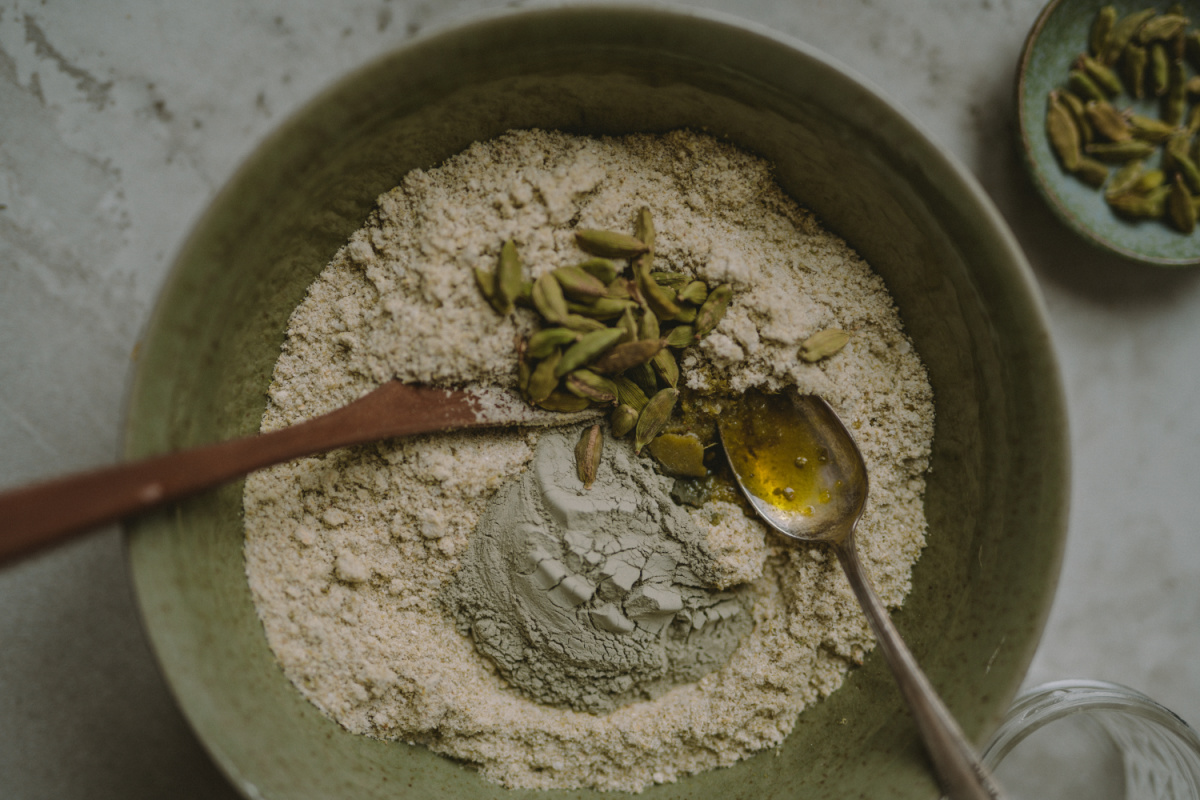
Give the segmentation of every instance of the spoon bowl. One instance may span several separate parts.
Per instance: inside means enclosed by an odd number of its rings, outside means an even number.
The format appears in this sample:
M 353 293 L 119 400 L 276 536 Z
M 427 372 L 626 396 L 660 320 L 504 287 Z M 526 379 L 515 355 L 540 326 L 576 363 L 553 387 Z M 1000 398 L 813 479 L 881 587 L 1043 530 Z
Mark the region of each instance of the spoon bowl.
M 721 441 L 736 482 L 753 508 L 770 527 L 795 540 L 826 543 L 834 550 L 915 719 L 944 792 L 952 800 L 996 800 L 1001 796 L 975 751 L 906 646 L 876 592 L 855 548 L 854 530 L 865 508 L 869 485 L 865 463 L 855 441 L 834 410 L 820 396 L 749 392 L 717 422 Z

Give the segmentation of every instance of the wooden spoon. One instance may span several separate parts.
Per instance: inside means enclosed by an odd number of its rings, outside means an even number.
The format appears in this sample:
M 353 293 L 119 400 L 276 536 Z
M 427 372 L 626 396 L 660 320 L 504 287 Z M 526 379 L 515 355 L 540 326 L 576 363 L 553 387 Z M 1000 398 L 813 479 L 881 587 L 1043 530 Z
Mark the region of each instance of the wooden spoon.
M 501 389 L 447 390 L 392 381 L 342 408 L 288 428 L 73 475 L 0 493 L 0 564 L 68 537 L 226 483 L 260 468 L 342 447 L 401 436 L 479 427 L 514 425 L 561 425 L 592 417 L 598 412 L 556 413 L 533 409 L 514 394 Z

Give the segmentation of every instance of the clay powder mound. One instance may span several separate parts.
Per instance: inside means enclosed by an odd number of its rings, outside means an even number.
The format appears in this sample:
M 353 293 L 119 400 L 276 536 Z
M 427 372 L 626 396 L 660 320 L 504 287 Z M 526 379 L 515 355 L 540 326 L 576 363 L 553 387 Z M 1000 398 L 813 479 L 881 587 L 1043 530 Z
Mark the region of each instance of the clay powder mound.
M 872 493 L 858 533 L 861 555 L 885 603 L 896 608 L 909 592 L 911 570 L 924 544 L 923 494 L 933 428 L 933 393 L 885 286 L 862 259 L 777 188 L 767 163 L 715 139 L 689 132 L 593 139 L 540 131 L 517 131 L 473 146 L 434 169 L 412 172 L 392 190 L 324 270 L 293 315 L 271 384 L 263 431 L 289 425 L 341 406 L 390 379 L 446 385 L 515 385 L 514 339 L 535 329 L 533 314 L 523 310 L 503 319 L 486 306 L 472 278 L 473 267 L 494 268 L 502 241 L 513 238 L 532 277 L 583 260 L 572 235 L 578 227 L 629 231 L 638 208 L 651 208 L 656 224 L 656 266 L 734 287 L 734 302 L 716 330 L 680 359 L 690 389 L 790 388 L 823 395 L 851 427 L 871 473 Z M 477 765 L 485 777 L 513 788 L 588 788 L 632 791 L 731 763 L 782 742 L 805 707 L 834 691 L 873 646 L 873 638 L 835 559 L 819 547 L 787 546 L 732 503 L 713 503 L 687 512 L 703 534 L 721 584 L 744 585 L 752 600 L 753 627 L 723 667 L 656 697 L 598 715 L 538 704 L 507 683 L 439 606 L 438 597 L 452 581 L 489 499 L 525 471 L 538 441 L 539 431 L 510 429 L 389 441 L 300 460 L 257 473 L 246 482 L 246 572 L 267 639 L 287 676 L 307 699 L 351 732 L 418 744 Z M 850 343 L 834 357 L 814 364 L 797 357 L 800 341 L 830 326 L 852 332 Z

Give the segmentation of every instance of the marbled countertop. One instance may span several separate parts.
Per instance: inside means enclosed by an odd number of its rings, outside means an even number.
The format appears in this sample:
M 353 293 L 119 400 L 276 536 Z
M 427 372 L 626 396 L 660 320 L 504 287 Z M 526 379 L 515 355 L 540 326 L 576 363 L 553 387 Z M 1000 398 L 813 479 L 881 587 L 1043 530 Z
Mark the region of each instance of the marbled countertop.
M 0 0 L 0 487 L 107 463 L 114 457 L 134 345 L 175 251 L 201 211 L 244 156 L 292 109 L 344 72 L 432 26 L 480 9 L 523 5 L 485 0 L 207 0 L 200 2 L 125 0 L 85 3 Z M 1144 268 L 1099 256 L 1050 218 L 1024 176 L 1011 144 L 1013 74 L 1023 40 L 1043 0 L 711 0 L 692 4 L 735 13 L 812 44 L 852 67 L 905 107 L 977 176 L 1015 230 L 1042 287 L 1067 389 L 1074 459 L 1070 534 L 1059 594 L 1027 684 L 1068 676 L 1119 681 L 1148 693 L 1192 722 L 1200 723 L 1200 486 L 1200 271 Z M 0 571 L 0 797 L 40 799 L 234 798 L 173 705 L 139 627 L 118 534 L 110 530 Z

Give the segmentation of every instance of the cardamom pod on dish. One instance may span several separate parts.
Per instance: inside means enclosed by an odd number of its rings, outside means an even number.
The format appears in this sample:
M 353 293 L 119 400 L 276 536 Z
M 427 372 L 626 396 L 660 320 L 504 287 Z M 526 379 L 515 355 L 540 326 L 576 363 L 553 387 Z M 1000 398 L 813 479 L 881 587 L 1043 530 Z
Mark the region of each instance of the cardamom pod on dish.
M 1172 224 L 1182 233 L 1189 234 L 1195 230 L 1197 219 L 1197 215 L 1192 196 L 1185 185 L 1182 175 L 1176 175 L 1168 196 L 1167 209 Z
M 1155 152 L 1154 146 L 1150 143 L 1132 139 L 1124 142 L 1094 143 L 1085 148 L 1086 153 L 1102 161 L 1113 163 L 1122 163 L 1130 160 L 1147 158 Z
M 1104 54 L 1108 45 L 1117 17 L 1117 13 L 1114 6 L 1108 5 L 1101 8 L 1094 19 L 1089 34 L 1089 52 L 1096 58 L 1101 58 Z
M 1046 126 L 1047 134 L 1053 150 L 1064 168 L 1072 172 L 1078 164 L 1081 154 L 1081 144 L 1079 130 L 1070 112 L 1057 91 L 1050 91 L 1046 115 Z

